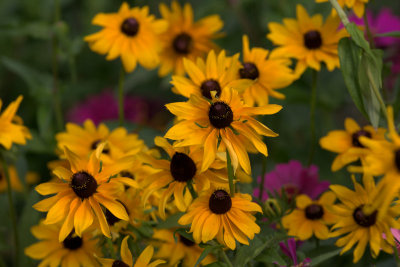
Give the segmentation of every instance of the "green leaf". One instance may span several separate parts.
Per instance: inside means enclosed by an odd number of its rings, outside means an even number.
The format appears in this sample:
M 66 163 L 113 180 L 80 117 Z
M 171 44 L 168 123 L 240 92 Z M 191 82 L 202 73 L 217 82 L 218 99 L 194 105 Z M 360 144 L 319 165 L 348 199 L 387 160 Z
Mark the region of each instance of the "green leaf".
M 312 266 L 316 266 L 321 263 L 339 254 L 342 249 L 340 248 L 341 249 L 336 249 L 332 251 L 330 251 L 326 253 L 319 255 L 311 259 L 311 262 Z
M 176 227 L 181 227 L 183 226 L 178 223 L 179 218 L 185 213 L 180 212 L 178 213 L 176 213 L 170 216 L 164 221 L 160 221 L 160 222 L 157 226 L 158 229 L 168 229 Z
M 214 246 L 207 246 L 202 252 L 196 262 L 194 267 L 195 267 L 199 266 L 201 262 L 205 259 L 206 256 L 212 252 L 215 248 Z
M 374 34 L 375 37 L 395 37 L 400 38 L 400 31 L 394 31 L 390 32 L 377 34 Z
M 368 51 L 370 50 L 370 46 L 368 42 L 365 38 L 364 36 L 364 32 L 359 29 L 357 25 L 353 22 L 351 23 L 349 23 L 346 27 L 346 29 L 351 36 L 351 37 L 355 44 L 367 52 Z
M 264 241 L 257 237 L 256 237 L 252 240 L 251 240 L 249 245 L 243 245 L 239 247 L 236 251 L 236 254 L 234 262 L 234 266 L 246 266 L 246 264 L 259 255 L 263 250 L 277 242 L 275 235 L 274 236 L 270 236 L 267 240 Z
M 279 254 L 276 250 L 277 249 L 273 248 L 267 250 L 261 254 L 256 258 L 256 261 L 263 262 L 266 264 L 276 263 L 277 264 L 280 266 L 287 266 L 287 264 L 285 261 Z
M 179 228 L 174 231 L 173 236 L 175 240 L 175 242 L 178 242 L 178 237 L 175 235 L 178 234 L 183 237 L 193 242 L 194 242 L 194 240 L 191 234 L 189 232 L 188 234 L 188 229 L 183 228 Z
M 361 89 L 357 77 L 358 77 L 357 70 L 360 63 L 362 51 L 351 39 L 347 38 L 340 39 L 338 50 L 340 62 L 341 69 L 346 86 L 352 99 L 356 106 L 363 115 L 368 118 L 362 99 Z

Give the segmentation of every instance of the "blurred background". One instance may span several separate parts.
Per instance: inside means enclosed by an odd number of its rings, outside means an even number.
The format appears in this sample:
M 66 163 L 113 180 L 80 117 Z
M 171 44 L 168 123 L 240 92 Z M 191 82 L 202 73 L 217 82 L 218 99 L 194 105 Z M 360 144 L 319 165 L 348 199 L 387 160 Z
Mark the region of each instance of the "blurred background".
M 97 122 L 104 121 L 112 128 L 117 126 L 116 90 L 121 64 L 119 59 L 109 62 L 102 56 L 92 52 L 83 40 L 84 36 L 95 32 L 100 28 L 91 24 L 92 18 L 98 13 L 116 12 L 123 1 L 91 0 L 84 1 L 70 0 L 0 0 L 0 97 L 5 105 L 22 94 L 24 99 L 18 112 L 33 135 L 27 146 L 19 147 L 16 160 L 19 176 L 24 177 L 28 170 L 36 172 L 41 182 L 49 180 L 50 176 L 46 163 L 56 158 L 54 133 L 61 132 L 63 125 L 56 125 L 54 110 L 54 87 L 59 90 L 64 122 L 70 121 L 81 123 L 89 116 Z M 196 20 L 211 14 L 219 14 L 224 22 L 224 37 L 216 40 L 217 44 L 231 55 L 242 51 L 242 35 L 247 34 L 250 39 L 250 45 L 273 49 L 272 43 L 266 39 L 267 24 L 273 21 L 281 23 L 283 18 L 289 17 L 294 18 L 296 3 L 302 3 L 310 14 L 321 13 L 325 17 L 331 13 L 330 3 L 317 4 L 312 1 L 209 0 L 195 1 L 178 1 L 192 3 Z M 279 91 L 286 95 L 286 100 L 270 99 L 271 103 L 283 104 L 283 110 L 276 115 L 262 118 L 263 122 L 278 133 L 279 137 L 266 139 L 270 155 L 267 159 L 267 172 L 273 169 L 276 163 L 282 163 L 295 159 L 307 164 L 310 147 L 310 124 L 309 113 L 311 73 L 308 69 L 293 85 Z M 150 71 L 138 67 L 134 72 L 127 75 L 125 84 L 127 128 L 138 133 L 149 147 L 153 147 L 153 140 L 156 135 L 163 135 L 171 125 L 173 117 L 164 107 L 166 103 L 183 101 L 183 98 L 171 92 L 170 76 L 158 78 L 157 69 Z M 355 107 L 344 84 L 340 69 L 329 73 L 325 68 L 318 74 L 317 93 L 316 131 L 318 139 L 334 129 L 342 129 L 345 117 L 353 117 L 361 126 L 368 123 Z M 15 194 L 18 211 L 21 248 L 31 244 L 35 241 L 28 229 L 38 222 L 41 215 L 30 207 L 39 200 L 38 194 L 33 191 L 32 186 L 27 190 Z M 320 179 L 336 183 L 350 185 L 351 181 L 345 169 L 333 174 L 330 169 L 334 154 L 323 150 L 318 146 L 313 160 L 320 170 Z M 6 194 L 0 194 L 0 202 L 4 208 L 0 210 L 0 251 L 0 264 L 6 264 L 9 252 L 11 239 Z M 387 48 L 384 53 L 387 60 L 384 70 L 384 89 L 387 103 L 398 103 L 397 98 L 400 87 L 399 79 L 390 75 L 391 65 L 389 59 L 395 54 L 400 54 L 400 48 Z M 393 14 L 400 16 L 400 1 L 386 0 L 373 1 L 367 5 L 373 14 L 378 14 L 382 8 L 389 8 Z M 152 13 L 159 17 L 158 4 L 163 1 L 169 5 L 170 1 L 137 0 L 127 2 L 132 6 L 149 5 Z M 254 184 L 261 171 L 261 155 L 251 157 Z M 335 258 L 334 265 L 339 266 L 351 262 L 351 256 L 348 252 L 345 257 Z M 21 250 L 21 266 L 35 266 L 34 262 L 23 255 Z M 389 266 L 395 262 L 382 256 L 378 266 Z M 358 266 L 365 266 L 365 261 L 360 261 Z M 311 248 L 304 247 L 304 252 Z M 54 50 L 55 43 L 59 48 Z

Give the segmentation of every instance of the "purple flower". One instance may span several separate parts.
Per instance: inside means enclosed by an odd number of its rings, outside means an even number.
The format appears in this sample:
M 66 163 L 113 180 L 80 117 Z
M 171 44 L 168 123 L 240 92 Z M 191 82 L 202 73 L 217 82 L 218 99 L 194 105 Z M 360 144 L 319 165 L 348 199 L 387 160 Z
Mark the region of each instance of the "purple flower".
M 329 181 L 318 181 L 318 167 L 314 165 L 307 167 L 303 167 L 299 161 L 295 160 L 291 160 L 289 163 L 281 164 L 277 164 L 274 170 L 265 175 L 264 188 L 262 199 L 264 201 L 268 199 L 268 195 L 265 191 L 282 193 L 280 192 L 285 192 L 289 200 L 294 199 L 295 196 L 299 194 L 305 194 L 314 199 L 320 194 L 328 189 L 329 185 Z M 260 189 L 256 188 L 252 194 L 258 198 Z M 258 183 L 261 183 L 261 177 L 257 178 Z
M 293 266 L 298 267 L 305 267 L 310 266 L 310 262 L 312 261 L 308 258 L 304 259 L 302 262 L 298 263 L 297 255 L 296 251 L 297 247 L 297 244 L 294 238 L 289 238 L 287 241 L 287 246 L 285 242 L 280 242 L 279 245 L 283 253 L 289 257 L 292 261 L 293 262 Z M 280 267 L 284 267 L 286 266 L 282 266 Z
M 367 18 L 368 22 L 372 35 L 380 34 L 395 31 L 400 31 L 400 18 L 393 15 L 390 9 L 384 7 L 375 18 L 371 11 L 367 9 Z M 374 40 L 377 47 L 385 48 L 391 46 L 395 45 L 400 43 L 399 39 L 394 37 L 375 37 Z M 349 20 L 357 24 L 357 25 L 364 26 L 364 20 L 354 15 L 350 17 L 349 16 Z
M 68 113 L 67 117 L 69 121 L 77 123 L 83 123 L 87 119 L 91 119 L 96 124 L 106 120 L 114 120 L 118 119 L 118 103 L 116 98 L 112 92 L 108 91 L 105 91 L 97 95 L 94 95 L 72 108 Z M 142 98 L 125 96 L 124 101 L 124 109 L 125 119 L 134 122 L 141 122 L 147 118 L 149 108 L 147 103 Z

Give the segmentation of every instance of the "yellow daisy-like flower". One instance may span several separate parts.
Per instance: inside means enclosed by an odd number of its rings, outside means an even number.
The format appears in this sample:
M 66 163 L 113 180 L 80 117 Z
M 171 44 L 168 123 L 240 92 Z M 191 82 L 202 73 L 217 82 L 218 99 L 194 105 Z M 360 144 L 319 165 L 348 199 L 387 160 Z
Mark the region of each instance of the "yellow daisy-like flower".
M 90 120 L 86 120 L 82 127 L 73 123 L 67 123 L 65 132 L 58 133 L 56 136 L 58 151 L 63 151 L 65 146 L 67 148 L 82 158 L 88 158 L 91 153 L 96 150 L 99 144 L 103 142 L 107 143 L 102 152 L 103 153 L 102 158 L 105 164 L 111 163 L 127 154 L 135 154 L 145 148 L 144 142 L 138 138 L 138 134 L 127 133 L 127 129 L 120 127 L 110 131 L 106 125 L 102 123 L 97 126 Z
M 247 79 L 240 79 L 239 74 L 240 64 L 238 59 L 240 54 L 237 54 L 232 57 L 226 57 L 225 51 L 223 49 L 217 56 L 212 49 L 208 54 L 207 58 L 205 61 L 201 58 L 197 58 L 197 61 L 184 58 L 183 61 L 184 68 L 189 77 L 180 76 L 176 75 L 172 77 L 171 83 L 175 86 L 173 90 L 177 93 L 189 98 L 193 94 L 199 96 L 203 96 L 209 99 L 212 99 L 211 91 L 216 91 L 216 95 L 220 96 L 221 92 L 224 87 L 233 88 L 239 91 L 243 91 L 251 85 L 254 81 Z
M 343 8 L 345 6 L 350 9 L 352 8 L 357 17 L 361 18 L 364 14 L 365 10 L 365 6 L 368 2 L 368 0 L 338 0 L 339 5 Z M 333 7 L 332 9 L 332 15 L 337 16 L 337 13 L 335 9 Z M 317 3 L 327 2 L 330 0 L 316 0 Z
M 16 113 L 23 98 L 21 95 L 15 101 L 11 102 L 7 108 L 1 113 L 0 118 L 0 143 L 5 149 L 9 150 L 13 143 L 24 145 L 26 144 L 26 139 L 32 139 L 29 129 L 22 125 L 23 123 L 21 118 L 16 115 Z M 0 98 L 0 112 L 3 103 Z
M 237 193 L 232 198 L 225 189 L 219 189 L 217 190 L 210 190 L 196 199 L 189 208 L 187 213 L 180 218 L 178 222 L 182 225 L 186 225 L 191 224 L 190 232 L 193 233 L 193 237 L 196 243 L 207 242 L 215 238 L 222 244 L 233 250 L 237 247 L 235 240 L 243 244 L 249 245 L 248 239 L 253 239 L 255 234 L 260 233 L 260 228 L 255 222 L 256 218 L 252 215 L 256 212 L 262 212 L 261 206 L 251 201 L 251 195 Z
M 207 52 L 218 47 L 211 40 L 221 36 L 217 33 L 223 28 L 223 23 L 218 15 L 211 15 L 203 18 L 196 22 L 193 21 L 193 11 L 190 4 L 186 3 L 183 8 L 179 5 L 177 1 L 173 1 L 170 10 L 163 2 L 159 6 L 160 12 L 162 16 L 169 24 L 167 31 L 160 36 L 160 39 L 163 46 L 163 49 L 160 55 L 160 63 L 161 65 L 158 74 L 163 77 L 172 71 L 178 75 L 184 75 L 185 73 L 183 62 L 183 58 L 194 60 L 198 57 L 203 57 Z
M 250 163 L 247 151 L 255 149 L 266 156 L 268 155 L 267 148 L 259 135 L 274 137 L 278 135 L 253 117 L 257 115 L 274 114 L 281 110 L 281 106 L 272 104 L 261 107 L 251 107 L 243 103 L 237 91 L 231 88 L 225 88 L 221 93 L 220 97 L 215 97 L 215 92 L 214 90 L 211 102 L 197 95 L 192 95 L 188 102 L 171 103 L 166 105 L 170 112 L 177 116 L 178 122 L 166 133 L 165 137 L 170 139 L 177 140 L 176 147 L 182 146 L 203 145 L 204 149 L 203 161 L 200 171 L 205 172 L 214 161 L 216 156 L 217 150 L 229 152 L 234 170 L 240 165 L 246 173 L 250 174 L 251 170 Z
M 110 230 L 103 210 L 100 204 L 118 218 L 128 221 L 129 217 L 123 205 L 117 200 L 117 196 L 121 191 L 122 184 L 134 187 L 138 187 L 137 183 L 130 178 L 126 177 L 111 178 L 127 168 L 136 159 L 132 156 L 119 159 L 117 164 L 102 166 L 99 158 L 104 147 L 104 142 L 91 155 L 89 159 L 81 158 L 66 148 L 65 154 L 70 164 L 70 168 L 66 168 L 59 166 L 52 172 L 63 181 L 57 182 L 49 182 L 41 184 L 36 187 L 36 191 L 42 195 L 57 194 L 35 204 L 34 208 L 43 212 L 48 212 L 44 224 L 63 223 L 59 235 L 60 242 L 64 240 L 72 230 L 74 228 L 77 235 L 81 236 L 83 232 L 94 223 L 99 223 L 102 232 L 105 236 L 110 237 Z
M 220 167 L 221 164 L 215 163 L 210 165 L 206 170 L 201 170 L 203 153 L 200 149 L 195 150 L 181 147 L 175 148 L 164 138 L 160 137 L 156 137 L 154 141 L 156 145 L 164 149 L 171 160 L 153 158 L 146 155 L 142 155 L 142 160 L 146 163 L 150 164 L 153 168 L 159 170 L 148 177 L 140 184 L 145 190 L 143 194 L 143 203 L 147 203 L 147 200 L 151 194 L 167 186 L 169 187 L 162 194 L 159 204 L 159 213 L 161 218 L 165 219 L 165 206 L 173 194 L 174 198 L 174 203 L 180 211 L 185 211 L 190 203 L 184 200 L 189 196 L 185 197 L 186 194 L 191 195 L 187 187 L 187 183 L 193 183 L 197 192 L 210 189 L 210 183 L 228 183 L 226 172 L 213 169 L 213 167 Z
M 268 105 L 269 100 L 269 96 L 284 100 L 285 96 L 281 93 L 277 92 L 276 89 L 284 88 L 288 86 L 297 78 L 289 67 L 291 64 L 291 60 L 287 58 L 275 58 L 271 56 L 268 50 L 258 47 L 250 49 L 248 37 L 244 34 L 243 39 L 243 67 L 239 70 L 240 78 L 254 80 L 254 83 L 243 92 L 244 101 L 252 107 L 255 103 L 260 106 Z
M 321 69 L 321 62 L 325 63 L 329 72 L 339 67 L 338 46 L 339 40 L 347 35 L 346 29 L 337 30 L 340 24 L 340 18 L 337 16 L 329 16 L 324 24 L 322 15 L 318 14 L 310 17 L 303 6 L 297 4 L 297 19 L 283 19 L 283 25 L 272 22 L 268 25 L 270 32 L 267 36 L 274 44 L 280 47 L 273 49 L 273 55 L 277 57 L 287 57 L 294 58 L 298 60 L 295 73 L 301 75 L 308 66 L 318 71 Z
M 166 21 L 155 19 L 154 15 L 149 15 L 149 6 L 141 8 L 137 7 L 130 9 L 128 4 L 124 2 L 117 13 L 106 14 L 102 13 L 96 15 L 91 23 L 104 27 L 101 31 L 85 37 L 84 40 L 88 42 L 91 49 L 97 53 L 102 54 L 107 54 L 106 60 L 113 60 L 120 56 L 126 72 L 130 72 L 135 69 L 138 61 L 144 67 L 150 69 L 156 67 L 159 63 L 159 58 L 158 54 L 161 49 L 160 41 L 158 35 L 165 31 L 168 25 Z
M 121 260 L 101 258 L 99 260 L 104 267 L 111 267 L 115 266 L 124 267 L 154 267 L 164 263 L 166 262 L 162 260 L 156 260 L 150 263 L 153 256 L 154 250 L 153 246 L 147 246 L 136 260 L 135 264 L 133 264 L 132 254 L 129 249 L 128 242 L 129 236 L 126 236 L 123 240 L 121 244 L 121 250 L 120 252 L 121 256 Z
M 352 118 L 346 118 L 344 125 L 346 130 L 336 130 L 329 132 L 327 136 L 322 137 L 319 142 L 321 147 L 325 149 L 339 154 L 333 162 L 331 167 L 332 171 L 336 171 L 340 169 L 344 166 L 360 159 L 363 164 L 365 160 L 365 156 L 371 151 L 360 142 L 360 137 L 365 137 L 374 140 L 384 140 L 386 130 L 382 128 L 375 129 L 372 126 L 368 125 L 361 128 Z
M 174 232 L 175 231 L 163 229 L 157 230 L 157 228 L 154 232 L 153 239 L 161 241 L 159 245 L 159 249 L 155 255 L 155 258 L 160 258 L 168 260 L 167 266 L 178 266 L 180 262 L 182 267 L 193 267 L 197 261 L 204 249 L 200 248 L 197 244 L 190 240 L 179 234 L 175 234 L 179 237 L 176 243 L 174 236 Z M 215 258 L 209 254 L 201 261 L 200 266 L 206 265 L 211 263 L 215 261 Z
M 388 253 L 393 253 L 393 246 L 395 246 L 395 240 L 389 228 L 399 229 L 400 225 L 396 220 L 400 213 L 399 206 L 391 206 L 391 203 L 384 205 L 382 201 L 382 197 L 380 193 L 380 185 L 376 186 L 372 176 L 364 175 L 363 180 L 364 187 L 355 181 L 353 176 L 353 180 L 355 191 L 350 190 L 346 187 L 339 185 L 330 185 L 331 189 L 342 203 L 335 206 L 334 210 L 338 217 L 338 221 L 331 229 L 336 229 L 331 236 L 337 236 L 346 235 L 336 241 L 336 245 L 340 247 L 344 246 L 341 254 L 349 250 L 358 242 L 353 253 L 354 257 L 352 262 L 356 263 L 363 255 L 367 244 L 369 243 L 372 257 L 377 258 L 381 249 Z M 385 234 L 385 239 L 382 235 Z
M 72 232 L 60 243 L 58 238 L 60 229 L 60 225 L 46 225 L 41 222 L 40 224 L 32 227 L 30 232 L 41 241 L 25 248 L 25 254 L 30 257 L 37 260 L 42 260 L 38 266 L 40 267 L 51 266 L 58 266 L 65 267 L 76 266 L 95 267 L 99 266 L 94 254 L 100 255 L 101 251 L 97 245 L 97 240 L 93 239 L 91 233 L 85 233 L 80 237 Z
M 296 209 L 289 214 L 283 217 L 282 220 L 283 226 L 289 230 L 288 235 L 296 237 L 301 240 L 306 240 L 310 238 L 314 235 L 319 239 L 328 239 L 330 236 L 330 232 L 327 225 L 335 223 L 337 219 L 335 215 L 330 211 L 336 199 L 335 195 L 331 192 L 324 192 L 318 200 L 314 201 L 310 199 L 307 195 L 303 194 L 296 197 Z

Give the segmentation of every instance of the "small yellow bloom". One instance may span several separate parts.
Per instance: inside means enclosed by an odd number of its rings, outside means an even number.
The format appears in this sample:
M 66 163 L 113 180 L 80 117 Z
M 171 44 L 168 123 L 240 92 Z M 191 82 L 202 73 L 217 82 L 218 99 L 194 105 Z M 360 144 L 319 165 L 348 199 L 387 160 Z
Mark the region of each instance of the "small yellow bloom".
M 306 240 L 310 238 L 314 235 L 319 239 L 328 239 L 330 236 L 330 232 L 327 225 L 335 223 L 337 219 L 335 215 L 330 211 L 336 199 L 335 195 L 331 192 L 326 192 L 316 201 L 311 200 L 308 196 L 303 194 L 296 197 L 296 209 L 289 214 L 283 217 L 282 220 L 283 226 L 289 230 L 288 235 L 296 237 L 301 240 Z
M 361 18 L 364 14 L 365 10 L 365 5 L 370 1 L 368 0 L 338 0 L 339 5 L 343 8 L 344 7 L 346 7 L 350 9 L 352 8 L 357 17 Z M 333 7 L 332 9 L 332 15 L 337 16 L 337 13 L 335 9 Z M 316 0 L 317 3 L 327 2 L 330 0 Z
M 16 113 L 23 98 L 22 96 L 19 96 L 14 102 L 10 103 L 8 107 L 0 114 L 0 143 L 5 149 L 9 150 L 13 143 L 24 145 L 26 144 L 26 139 L 32 139 L 29 129 L 22 125 L 23 123 L 21 118 L 16 115 Z M 0 111 L 3 103 L 0 98 Z
M 288 18 L 283 20 L 283 25 L 273 22 L 268 25 L 270 32 L 267 36 L 274 44 L 280 46 L 272 51 L 272 55 L 278 57 L 287 57 L 294 58 L 298 60 L 295 73 L 300 76 L 308 66 L 318 71 L 321 69 L 321 62 L 325 63 L 329 71 L 333 71 L 334 69 L 339 67 L 338 46 L 339 40 L 347 35 L 346 29 L 339 30 L 340 20 L 338 16 L 329 16 L 324 24 L 322 15 L 318 14 L 310 17 L 303 6 L 297 4 L 297 20 Z
M 85 37 L 84 40 L 88 42 L 91 49 L 100 54 L 107 54 L 106 60 L 113 60 L 120 56 L 126 72 L 131 72 L 135 69 L 138 61 L 144 67 L 148 69 L 155 68 L 159 63 L 159 58 L 158 54 L 161 49 L 159 34 L 165 31 L 168 25 L 166 21 L 157 19 L 152 15 L 150 15 L 148 5 L 142 8 L 136 7 L 130 9 L 128 4 L 124 2 L 117 13 L 106 14 L 102 13 L 96 15 L 91 23 L 104 27 L 101 31 Z

